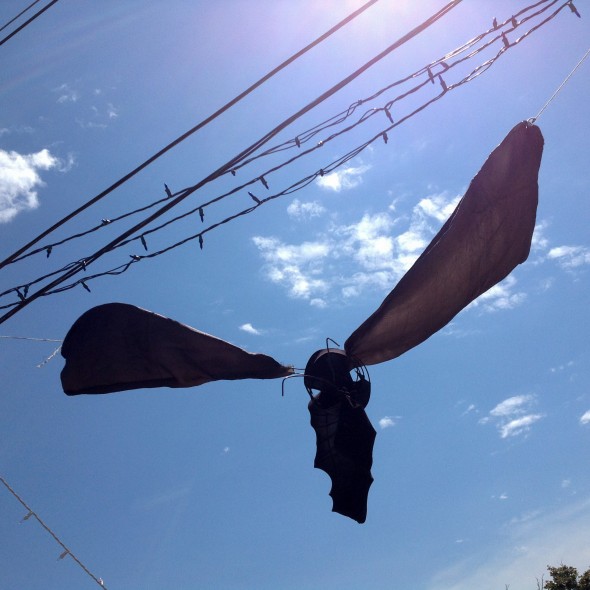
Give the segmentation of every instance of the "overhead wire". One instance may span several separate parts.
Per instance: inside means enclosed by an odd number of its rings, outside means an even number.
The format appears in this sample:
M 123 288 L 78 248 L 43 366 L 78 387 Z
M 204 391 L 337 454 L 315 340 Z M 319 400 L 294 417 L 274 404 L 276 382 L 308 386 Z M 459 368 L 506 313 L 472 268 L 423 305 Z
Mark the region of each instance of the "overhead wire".
M 59 556 L 59 560 L 63 559 L 68 556 L 70 556 L 78 566 L 102 588 L 106 590 L 105 582 L 100 578 L 94 575 L 84 564 L 61 540 L 53 531 L 39 516 L 36 512 L 32 510 L 29 506 L 1 475 L 0 477 L 0 481 L 5 487 L 27 511 L 27 513 L 21 522 L 34 518 L 52 537 L 56 541 L 63 551 Z
M 270 148 L 265 151 L 244 160 L 232 169 L 232 174 L 254 161 L 263 157 L 295 147 L 299 148 L 305 143 L 321 132 L 342 123 L 354 114 L 357 108 L 377 98 L 385 92 L 410 80 L 428 73 L 429 80 L 422 83 L 387 104 L 385 108 L 390 109 L 393 103 L 406 97 L 409 93 L 417 91 L 428 83 L 434 81 L 433 69 L 439 65 L 446 70 L 474 56 L 470 54 L 462 60 L 456 61 L 449 67 L 448 60 L 468 50 L 489 35 L 501 29 L 508 24 L 512 24 L 512 28 L 505 31 L 505 34 L 515 30 L 515 24 L 521 25 L 548 10 L 553 5 L 559 0 L 541 0 L 535 4 L 522 9 L 500 24 L 496 22 L 492 28 L 478 35 L 435 61 L 404 77 L 388 85 L 371 95 L 358 100 L 343 111 L 306 131 L 300 133 L 294 138 Z M 44 251 L 48 257 L 55 248 L 67 242 L 87 235 L 130 216 L 147 210 L 166 201 L 172 196 L 175 196 L 188 189 L 183 189 L 173 194 L 168 192 L 165 197 L 147 205 L 113 218 L 102 219 L 100 224 L 84 231 L 74 234 L 56 242 L 46 244 L 19 256 L 12 261 L 13 263 Z M 364 114 L 358 122 L 361 123 L 373 116 L 379 109 L 372 109 Z M 216 199 L 200 205 L 197 209 L 201 209 L 234 192 L 232 191 Z M 545 7 L 517 21 L 519 17 L 545 3 Z M 496 37 L 486 45 L 477 49 L 476 53 L 481 51 L 496 41 Z M 335 137 L 331 135 L 324 143 Z M 238 188 L 248 186 L 245 184 Z M 126 240 L 121 245 L 127 244 Z
M 427 83 L 437 77 L 441 85 L 443 91 L 409 114 L 394 121 L 388 116 L 392 124 L 378 133 L 368 141 L 353 150 L 343 157 L 311 175 L 295 183 L 286 189 L 263 199 L 256 198 L 256 204 L 170 246 L 147 255 L 131 255 L 128 262 L 108 271 L 89 276 L 62 287 L 47 291 L 47 294 L 62 292 L 80 284 L 89 291 L 86 283 L 100 276 L 122 274 L 134 264 L 145 258 L 152 258 L 158 256 L 192 240 L 198 239 L 202 248 L 204 234 L 226 223 L 251 212 L 263 204 L 286 194 L 290 194 L 313 182 L 319 176 L 328 173 L 357 155 L 369 145 L 380 138 L 387 142 L 387 132 L 402 123 L 445 95 L 448 91 L 462 85 L 478 76 L 486 70 L 509 48 L 519 43 L 534 31 L 557 15 L 568 3 L 568 1 L 550 15 L 513 42 L 508 42 L 505 32 L 501 32 L 491 41 L 473 51 L 466 57 L 447 63 L 441 58 L 418 71 L 428 74 Z M 504 44 L 495 57 L 478 66 L 463 79 L 453 84 L 446 84 L 440 74 L 433 75 L 432 68 L 438 64 L 445 64 L 445 72 L 460 63 L 482 51 L 501 39 Z M 233 194 L 278 169 L 322 146 L 317 144 L 315 146 L 282 164 L 265 172 L 262 176 L 257 177 L 225 194 L 153 229 L 147 231 L 143 234 L 119 243 L 115 248 L 140 239 L 147 251 L 144 236 L 188 215 L 198 211 L 202 215 L 201 208 L 228 195 Z M 387 111 L 398 99 L 424 86 L 424 82 L 413 89 L 388 102 L 384 107 L 369 110 L 354 124 L 325 139 L 322 144 L 348 131 L 374 114 Z M 493 28 L 475 39 L 481 39 L 491 32 L 497 31 L 509 21 L 513 26 L 507 33 L 544 11 L 539 11 L 533 15 L 527 16 L 517 23 L 512 16 L 499 26 L 496 22 Z M 70 263 L 69 269 L 81 265 L 85 266 L 84 258 L 74 263 Z M 459 51 L 455 50 L 445 56 L 452 55 L 457 56 Z M 26 298 L 27 293 L 19 293 L 21 299 Z M 6 308 L 19 305 L 15 303 L 1 307 Z M 472 44 L 467 43 L 463 47 L 471 48 Z M 558 0 L 553 0 L 548 7 L 555 4 Z M 57 274 L 64 269 L 50 274 Z M 532 7 L 543 3 L 539 2 Z M 31 282 L 27 286 L 35 284 Z M 380 91 L 373 96 L 379 95 Z
M 582 64 L 586 60 L 590 54 L 590 49 L 588 49 L 584 55 L 551 96 L 541 108 L 537 114 L 528 121 L 534 124 L 541 115 L 562 90 L 566 84 Z
M 213 121 L 281 71 L 359 16 L 379 0 L 369 0 L 359 8 L 340 21 L 327 31 L 277 66 L 235 97 L 187 131 L 175 139 L 111 185 L 44 231 L 0 263 L 0 269 L 12 262 L 35 244 L 79 214 L 98 202 L 131 179 L 162 156 L 198 131 Z
M 42 0 L 35 0 L 30 4 L 14 17 L 0 27 L 0 32 L 7 28 L 8 27 L 17 20 L 30 9 L 35 5 L 41 1 Z
M 165 205 L 151 215 L 123 233 L 80 263 L 75 265 L 63 274 L 28 297 L 21 297 L 21 301 L 0 318 L 1 324 L 33 301 L 72 277 L 111 250 L 118 244 L 142 229 L 150 223 L 177 205 L 197 190 L 219 177 L 229 172 L 238 164 L 268 142 L 295 121 L 336 93 L 392 52 L 431 26 L 463 1 L 453 0 L 428 18 L 345 78 L 282 122 L 262 137 L 207 176 L 198 183 L 172 199 Z
M 4 38 L 0 40 L 0 46 L 1 46 L 21 31 L 47 10 L 58 2 L 58 0 L 51 0 L 48 4 L 41 9 L 21 25 Z M 26 12 L 26 8 L 24 12 Z

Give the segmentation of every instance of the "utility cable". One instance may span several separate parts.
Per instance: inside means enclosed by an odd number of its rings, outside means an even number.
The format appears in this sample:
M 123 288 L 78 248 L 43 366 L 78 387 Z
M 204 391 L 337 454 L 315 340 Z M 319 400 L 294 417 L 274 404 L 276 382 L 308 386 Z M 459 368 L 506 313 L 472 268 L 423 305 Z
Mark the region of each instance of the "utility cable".
M 371 139 L 331 164 L 274 195 L 260 200 L 250 192 L 250 196 L 257 204 L 225 219 L 193 235 L 157 252 L 141 256 L 131 254 L 129 262 L 108 271 L 85 277 L 63 287 L 48 291 L 47 295 L 64 291 L 81 284 L 86 290 L 90 291 L 87 282 L 101 276 L 122 274 L 134 264 L 144 259 L 158 256 L 192 240 L 198 239 L 202 249 L 204 234 L 232 220 L 254 211 L 257 207 L 283 195 L 290 194 L 306 186 L 322 175 L 329 173 L 357 155 L 372 143 L 380 139 L 387 143 L 387 132 L 402 123 L 442 97 L 450 90 L 458 87 L 476 78 L 488 69 L 508 49 L 518 44 L 543 25 L 551 20 L 569 4 L 566 2 L 540 23 L 534 26 L 514 41 L 508 41 L 505 32 L 500 31 L 495 19 L 493 31 L 497 33 L 493 40 L 474 50 L 467 56 L 446 64 L 443 60 L 438 60 L 419 70 L 425 75 L 428 74 L 426 81 L 387 103 L 384 107 L 370 109 L 356 123 L 320 142 L 304 152 L 308 153 L 317 149 L 335 137 L 348 131 L 370 116 L 385 111 L 392 124 L 375 135 Z M 438 64 L 445 67 L 443 73 L 487 48 L 490 44 L 501 40 L 503 45 L 496 56 L 479 65 L 469 74 L 456 83 L 445 83 L 440 73 L 435 75 L 442 88 L 441 92 L 406 116 L 397 119 L 394 124 L 388 109 L 398 100 L 422 87 L 429 82 L 434 82 L 434 76 L 431 68 Z M 201 208 L 241 189 L 255 182 L 262 182 L 267 189 L 270 188 L 263 176 L 286 166 L 304 153 L 282 164 L 267 171 L 262 175 L 209 202 L 140 235 L 119 243 L 116 248 L 136 240 L 141 240 L 145 250 L 148 250 L 144 236 L 192 213 L 199 212 L 202 221 L 204 217 Z M 85 260 L 81 259 L 55 272 L 20 287 L 24 293 L 15 288 L 0 294 L 1 295 L 16 291 L 22 301 L 25 298 L 31 285 L 59 273 L 68 268 L 85 267 Z M 510 22 L 513 27 L 508 33 L 523 23 L 540 14 L 544 9 L 531 16 L 526 16 L 518 22 L 508 19 L 502 26 Z M 0 307 L 4 309 L 17 306 L 18 302 Z M 489 31 L 477 37 L 484 38 Z M 452 51 L 451 55 L 457 55 L 457 51 Z M 555 0 L 548 6 L 554 5 Z
M 382 88 L 370 96 L 359 99 L 343 111 L 306 131 L 299 133 L 295 138 L 274 146 L 243 161 L 232 170 L 232 175 L 253 161 L 269 155 L 293 148 L 299 148 L 321 132 L 344 122 L 354 114 L 359 107 L 372 101 L 393 88 L 428 73 L 428 80 L 388 102 L 383 109 L 371 109 L 363 114 L 357 124 L 363 123 L 384 110 L 387 115 L 395 102 L 399 101 L 427 84 L 435 81 L 436 68 L 445 72 L 482 51 L 500 39 L 528 21 L 538 16 L 556 4 L 558 0 L 542 0 L 536 4 L 526 7 L 500 24 L 495 18 L 492 28 L 478 35 L 435 61 L 412 73 Z M 104 228 L 127 217 L 147 210 L 158 205 L 186 189 L 171 194 L 167 186 L 165 185 L 167 196 L 147 205 L 113 218 L 103 219 L 99 225 L 67 237 L 59 241 L 43 245 L 24 254 L 13 260 L 13 263 L 44 251 L 48 258 L 56 247 Z M 198 210 L 202 216 L 204 208 L 258 180 L 256 179 L 215 199 L 202 204 L 198 207 L 176 218 L 143 234 L 151 233 Z M 469 50 L 490 34 L 497 35 L 489 42 L 472 51 L 466 58 L 453 61 L 448 61 Z M 524 15 L 542 4 L 547 5 L 530 15 Z M 324 144 L 341 134 L 340 132 L 322 140 Z M 278 168 L 274 168 L 270 171 L 264 172 L 265 176 Z M 118 245 L 124 245 L 132 240 L 126 240 Z M 511 28 L 501 31 L 507 25 L 511 25 Z M 347 127 L 342 133 L 351 129 Z M 301 156 L 310 152 L 306 151 Z
M 42 0 L 34 0 L 31 4 L 24 9 L 18 14 L 6 23 L 1 27 L 0 28 L 0 32 L 2 31 L 9 26 L 19 18 L 31 8 L 36 4 Z
M 63 559 L 69 555 L 84 572 L 89 576 L 102 588 L 106 590 L 106 587 L 102 579 L 95 576 L 72 552 L 32 509 L 25 502 L 15 491 L 1 475 L 0 477 L 0 481 L 7 489 L 20 503 L 27 511 L 27 513 L 23 519 L 25 521 L 32 517 L 47 531 L 60 546 L 63 550 L 58 559 Z
M 342 20 L 322 35 L 284 61 L 230 101 L 154 154 L 138 166 L 97 195 L 50 227 L 10 256 L 0 263 L 0 269 L 11 262 L 16 258 L 35 244 L 74 217 L 96 203 L 122 185 L 173 148 L 217 118 L 225 112 L 282 70 L 343 27 L 353 20 L 379 0 L 369 0 L 365 4 Z
M 546 102 L 534 118 L 533 116 L 529 121 L 533 125 L 537 120 L 559 93 L 577 70 L 588 57 L 590 54 L 590 49 L 589 49 L 574 68 L 563 81 L 560 85 Z
M 2 317 L 0 317 L 0 323 L 5 321 L 27 306 L 33 301 L 86 268 L 90 264 L 111 250 L 119 243 L 137 232 L 181 202 L 195 191 L 224 174 L 230 171 L 239 163 L 258 149 L 299 118 L 337 92 L 392 52 L 428 28 L 461 3 L 463 0 L 454 0 L 392 44 L 387 48 L 327 91 L 281 123 L 256 142 L 241 152 L 191 188 L 171 200 L 157 211 L 116 238 L 84 260 L 82 264 L 77 264 L 72 268 L 28 297 L 23 299 Z
M 42 14 L 52 6 L 58 2 L 58 0 L 51 0 L 48 4 L 36 13 L 21 25 L 15 29 L 15 30 L 0 41 L 0 46 L 2 45 L 18 33 L 27 26 L 39 16 Z
M 380 130 L 367 141 L 336 160 L 279 192 L 265 198 L 259 198 L 249 191 L 249 196 L 256 204 L 207 227 L 194 234 L 158 251 L 142 255 L 131 254 L 128 262 L 110 270 L 87 276 L 46 293 L 48 295 L 66 291 L 80 285 L 89 291 L 88 282 L 103 276 L 116 276 L 124 273 L 135 263 L 162 255 L 193 240 L 199 240 L 199 246 L 203 248 L 205 234 L 254 211 L 259 207 L 273 200 L 300 190 L 325 174 L 329 174 L 358 155 L 370 145 L 379 140 L 388 141 L 387 133 L 439 100 L 450 91 L 472 81 L 486 71 L 509 49 L 519 44 L 533 32 L 554 18 L 568 4 L 564 4 L 548 17 L 524 33 L 511 43 L 504 32 L 498 33 L 492 40 L 472 51 L 468 57 L 464 57 L 448 63 L 439 60 L 420 70 L 427 79 L 403 94 L 387 102 L 383 107 L 370 109 L 356 122 L 324 139 L 291 159 L 268 170 L 261 176 L 253 179 L 212 200 L 144 232 L 143 234 L 119 243 L 114 249 L 124 246 L 136 240 L 141 240 L 144 250 L 148 250 L 145 237 L 183 218 L 198 212 L 203 222 L 204 218 L 202 208 L 246 188 L 256 182 L 262 182 L 266 189 L 270 188 L 264 177 L 288 165 L 297 159 L 318 149 L 336 137 L 349 131 L 373 115 L 388 111 L 401 98 L 417 91 L 432 81 L 427 73 L 432 66 L 446 64 L 445 74 L 457 65 L 488 48 L 492 43 L 501 42 L 502 46 L 496 55 L 476 67 L 459 81 L 453 83 L 444 81 L 441 74 L 437 74 L 441 89 L 436 95 L 406 115 L 390 119 L 392 125 Z M 29 287 L 67 269 L 64 268 L 39 278 L 32 282 L 4 292 L 0 296 L 16 291 L 20 299 L 26 298 Z M 511 31 L 533 17 L 529 16 L 524 18 L 518 23 L 512 23 L 514 27 Z M 84 264 L 84 258 L 74 263 L 70 263 L 67 268 L 74 268 L 76 264 Z M 4 309 L 16 306 L 18 302 L 0 307 Z M 497 24 L 491 31 L 498 31 Z

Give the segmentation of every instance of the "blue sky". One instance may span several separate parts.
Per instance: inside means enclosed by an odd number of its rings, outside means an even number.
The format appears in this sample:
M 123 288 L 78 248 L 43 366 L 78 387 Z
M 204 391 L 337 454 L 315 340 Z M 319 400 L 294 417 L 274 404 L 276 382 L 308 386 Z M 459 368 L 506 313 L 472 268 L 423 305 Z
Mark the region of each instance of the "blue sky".
M 164 389 L 67 398 L 60 389 L 61 356 L 41 365 L 59 343 L 2 338 L 0 473 L 90 569 L 111 589 L 377 589 L 391 587 L 442 590 L 533 588 L 548 564 L 567 563 L 585 571 L 590 565 L 590 480 L 586 459 L 590 444 L 590 350 L 587 339 L 589 268 L 589 62 L 585 62 L 537 121 L 545 137 L 537 227 L 529 260 L 425 343 L 392 362 L 370 368 L 373 392 L 367 411 L 377 431 L 367 523 L 361 525 L 331 512 L 328 475 L 313 468 L 315 446 L 303 386 L 291 379 L 282 398 L 280 381 L 216 383 L 185 390 Z M 538 111 L 588 49 L 589 13 L 579 0 L 580 20 L 568 9 L 502 56 L 489 70 L 402 124 L 330 175 L 205 235 L 203 251 L 195 240 L 163 256 L 136 264 L 125 274 L 37 300 L 0 326 L 1 336 L 61 339 L 80 313 L 110 300 L 133 303 L 300 368 L 328 336 L 341 343 L 378 305 L 438 229 L 489 154 L 513 126 Z M 351 0 L 253 0 L 138 2 L 63 0 L 3 46 L 0 103 L 0 248 L 4 257 L 153 154 L 362 4 Z M 56 241 L 165 196 L 164 182 L 174 191 L 191 186 L 442 7 L 441 2 L 380 1 L 359 18 L 46 241 Z M 272 144 L 288 140 L 439 57 L 525 7 L 526 2 L 479 0 L 460 4 L 450 14 L 283 132 Z M 0 490 L 0 586 L 9 588 L 75 589 L 97 586 L 69 557 L 57 562 L 61 549 L 35 521 L 20 522 L 26 512 L 2 486 Z M 2 290 L 18 285 L 92 252 L 128 226 L 121 224 L 2 269 Z M 271 191 L 278 191 L 351 151 L 387 120 L 356 129 L 267 178 Z M 179 211 L 200 205 L 287 158 L 281 153 L 258 161 L 197 191 Z M 152 252 L 198 231 L 201 220 L 195 215 L 147 238 Z M 246 190 L 205 209 L 205 223 L 216 222 L 252 204 Z M 144 251 L 138 241 L 96 262 L 96 271 L 111 268 Z M 391 109 L 394 119 L 402 117 L 439 89 L 430 86 Z M 0 12 L 2 24 L 23 9 L 23 2 L 4 0 Z M 262 198 L 269 192 L 259 183 L 248 189 Z M 483 53 L 468 62 L 473 67 L 492 55 Z M 447 85 L 460 75 L 448 72 Z

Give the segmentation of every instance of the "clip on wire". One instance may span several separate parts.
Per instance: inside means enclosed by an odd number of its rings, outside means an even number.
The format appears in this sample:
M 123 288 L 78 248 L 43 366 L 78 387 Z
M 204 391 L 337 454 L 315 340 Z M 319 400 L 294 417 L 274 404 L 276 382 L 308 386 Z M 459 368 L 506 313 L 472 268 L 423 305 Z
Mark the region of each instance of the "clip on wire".
M 570 8 L 571 12 L 575 14 L 578 18 L 580 18 L 582 17 L 571 0 L 569 3 L 568 1 L 568 7 Z

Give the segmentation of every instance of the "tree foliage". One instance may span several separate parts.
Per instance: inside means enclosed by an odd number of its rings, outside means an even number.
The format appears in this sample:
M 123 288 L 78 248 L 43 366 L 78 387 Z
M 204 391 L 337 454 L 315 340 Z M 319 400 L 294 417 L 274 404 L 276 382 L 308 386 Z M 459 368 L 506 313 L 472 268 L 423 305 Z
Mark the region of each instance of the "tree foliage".
M 549 575 L 551 579 L 545 582 L 544 586 L 545 590 L 590 590 L 590 569 L 579 576 L 576 568 L 562 564 L 559 566 L 548 566 Z

